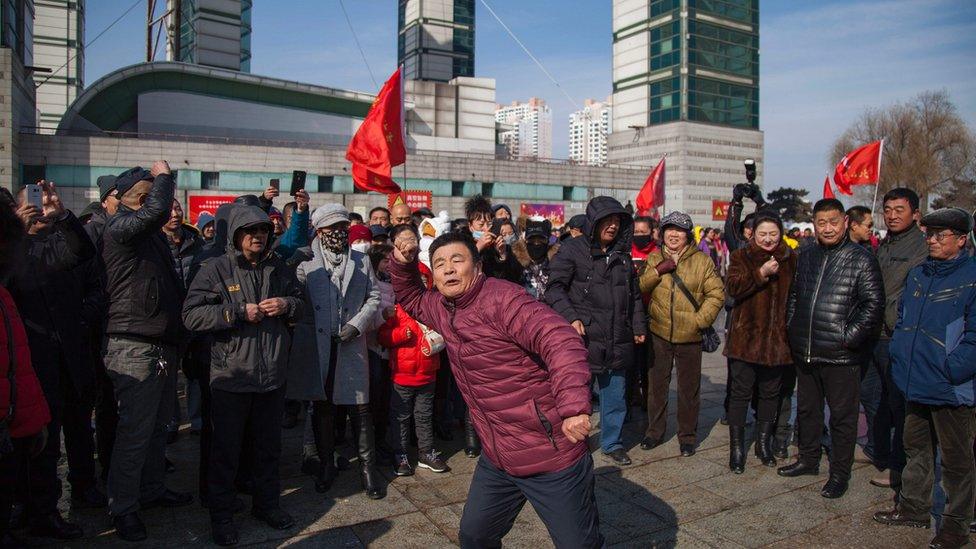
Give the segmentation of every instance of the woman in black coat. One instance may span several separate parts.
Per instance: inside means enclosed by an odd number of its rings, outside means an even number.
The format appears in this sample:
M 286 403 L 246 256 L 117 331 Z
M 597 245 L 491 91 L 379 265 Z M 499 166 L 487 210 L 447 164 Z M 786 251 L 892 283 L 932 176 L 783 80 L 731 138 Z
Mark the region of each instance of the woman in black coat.
M 566 240 L 550 263 L 550 277 L 544 300 L 574 326 L 586 344 L 591 370 L 597 379 L 600 395 L 601 429 L 601 449 L 618 464 L 626 465 L 631 462 L 622 446 L 621 433 L 626 413 L 625 391 L 627 371 L 633 364 L 635 343 L 642 343 L 646 333 L 646 318 L 630 253 L 633 230 L 633 220 L 620 203 L 611 197 L 600 196 L 593 199 L 587 206 L 584 234 L 577 238 Z

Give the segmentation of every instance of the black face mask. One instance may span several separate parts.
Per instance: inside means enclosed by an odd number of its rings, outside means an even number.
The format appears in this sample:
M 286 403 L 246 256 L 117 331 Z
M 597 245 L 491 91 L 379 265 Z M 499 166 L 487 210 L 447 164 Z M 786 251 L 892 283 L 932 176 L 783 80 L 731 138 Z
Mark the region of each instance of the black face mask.
M 651 244 L 652 239 L 652 235 L 633 235 L 633 244 L 639 249 L 643 249 L 647 247 Z
M 531 259 L 536 262 L 540 262 L 547 257 L 549 247 L 547 243 L 527 243 L 526 246 L 528 253 Z

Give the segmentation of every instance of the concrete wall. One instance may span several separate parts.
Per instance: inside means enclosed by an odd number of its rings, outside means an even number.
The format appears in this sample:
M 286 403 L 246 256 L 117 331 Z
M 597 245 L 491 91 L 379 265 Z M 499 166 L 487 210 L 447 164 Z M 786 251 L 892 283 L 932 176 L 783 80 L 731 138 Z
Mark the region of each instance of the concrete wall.
M 25 75 L 24 66 L 12 49 L 0 46 L 0 177 L 1 185 L 9 189 L 20 188 L 16 183 L 21 181 L 20 162 L 21 147 L 20 128 L 36 126 L 35 89 L 32 79 Z
M 337 182 L 349 182 L 349 165 L 342 149 L 280 147 L 108 137 L 83 137 L 21 134 L 23 152 L 19 162 L 26 166 L 44 166 L 63 192 L 65 204 L 79 210 L 95 195 L 91 187 L 99 175 L 117 173 L 136 165 L 147 167 L 156 159 L 165 158 L 179 173 L 179 186 L 188 192 L 241 194 L 259 192 L 271 177 L 279 177 L 286 189 L 293 169 L 308 171 L 308 187 L 314 191 L 318 175 L 333 176 Z M 454 216 L 461 216 L 463 201 L 484 189 L 484 184 L 493 184 L 495 202 L 505 203 L 517 210 L 522 201 L 563 204 L 568 215 L 582 212 L 587 200 L 599 194 L 615 193 L 623 202 L 634 197 L 647 176 L 646 167 L 616 168 L 499 160 L 489 156 L 441 153 L 408 155 L 407 168 L 408 183 L 418 179 L 442 183 L 415 187 L 434 190 L 434 210 L 446 209 Z M 315 195 L 314 202 L 343 201 L 355 211 L 386 204 L 386 196 L 374 194 L 322 194 Z M 220 191 L 200 188 L 200 172 L 221 172 Z M 464 196 L 451 196 L 452 182 L 463 182 Z M 395 167 L 393 177 L 402 181 L 403 167 Z M 567 187 L 571 201 L 560 200 Z M 226 188 L 225 181 L 234 181 L 232 188 Z
M 755 159 L 757 167 L 757 182 L 761 187 L 764 173 L 763 148 L 763 133 L 759 131 L 685 122 L 676 122 L 644 128 L 642 137 L 635 140 L 635 130 L 611 133 L 609 137 L 609 162 L 615 164 L 655 165 L 666 154 L 666 211 L 681 210 L 692 216 L 696 223 L 707 227 L 721 223 L 712 216 L 712 200 L 730 201 L 733 185 L 745 181 L 743 161 L 748 158 Z

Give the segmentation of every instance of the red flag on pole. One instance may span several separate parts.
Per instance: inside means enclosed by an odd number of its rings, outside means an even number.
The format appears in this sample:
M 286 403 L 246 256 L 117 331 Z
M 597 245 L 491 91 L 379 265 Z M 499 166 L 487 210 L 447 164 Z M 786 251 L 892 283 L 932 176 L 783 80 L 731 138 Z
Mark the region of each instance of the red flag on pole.
M 638 215 L 646 215 L 652 209 L 656 210 L 663 207 L 665 198 L 664 192 L 666 175 L 665 160 L 663 156 L 657 166 L 653 169 L 636 198 L 636 208 Z M 659 217 L 659 212 L 655 211 L 656 217 Z
M 402 190 L 391 178 L 391 167 L 403 164 L 406 159 L 406 150 L 404 142 L 403 107 L 401 72 L 399 67 L 382 87 L 365 119 L 348 145 L 346 157 L 353 165 L 353 179 L 356 186 L 362 190 L 384 193 L 396 193 Z
M 882 145 L 882 141 L 876 141 L 858 148 L 844 156 L 835 168 L 834 182 L 839 192 L 849 195 L 853 194 L 851 186 L 856 185 L 877 184 L 879 180 Z
M 822 198 L 826 199 L 829 198 L 836 198 L 832 190 L 829 177 L 825 177 L 823 192 Z

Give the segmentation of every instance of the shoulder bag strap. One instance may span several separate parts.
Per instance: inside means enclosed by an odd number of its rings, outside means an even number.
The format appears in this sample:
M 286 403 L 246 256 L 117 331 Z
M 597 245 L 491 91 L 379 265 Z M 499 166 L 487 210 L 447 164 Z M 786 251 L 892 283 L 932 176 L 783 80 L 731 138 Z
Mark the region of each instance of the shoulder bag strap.
M 0 313 L 2 313 L 4 323 L 7 337 L 8 362 L 8 369 L 7 376 L 9 387 L 9 404 L 7 416 L 4 418 L 3 423 L 9 425 L 13 420 L 15 414 L 16 404 L 16 395 L 15 370 L 16 360 L 14 346 L 15 345 L 13 331 L 7 309 L 1 300 L 0 303 Z
M 680 290 L 691 303 L 693 306 L 696 312 L 700 310 L 700 305 L 689 290 L 675 270 L 670 273 L 673 278 L 674 283 L 677 285 Z

